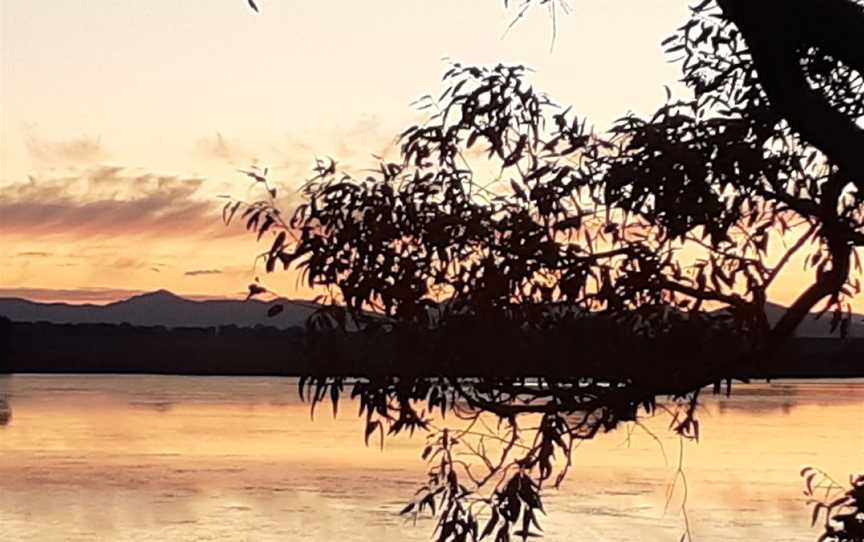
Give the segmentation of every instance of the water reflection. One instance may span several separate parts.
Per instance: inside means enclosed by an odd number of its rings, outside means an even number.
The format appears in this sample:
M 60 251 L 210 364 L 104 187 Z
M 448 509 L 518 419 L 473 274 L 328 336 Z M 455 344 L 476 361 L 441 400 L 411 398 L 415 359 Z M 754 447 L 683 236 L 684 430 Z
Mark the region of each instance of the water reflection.
M 385 451 L 363 445 L 362 427 L 349 404 L 336 420 L 323 408 L 312 422 L 308 407 L 296 400 L 296 383 L 283 379 L 81 376 L 15 376 L 0 385 L 6 401 L 15 403 L 15 418 L 0 435 L 0 519 L 5 539 L 20 541 L 237 540 L 429 540 L 429 524 L 408 525 L 395 513 L 423 480 L 422 437 L 387 440 Z M 701 443 L 685 447 L 685 466 L 689 483 L 689 516 L 697 540 L 814 540 L 817 533 L 810 529 L 797 470 L 814 463 L 841 476 L 864 469 L 863 381 L 781 383 L 738 388 L 732 398 L 710 397 L 702 408 Z M 681 535 L 680 486 L 665 514 L 665 493 L 674 475 L 679 442 L 667 430 L 668 419 L 646 422 L 660 443 L 641 430 L 615 432 L 581 446 L 575 457 L 575 466 L 560 490 L 548 494 L 547 540 L 677 541 Z
M 175 402 L 165 401 L 130 401 L 126 404 L 133 408 L 149 410 L 157 412 L 166 412 L 170 410 L 175 406 Z
M 8 425 L 10 422 L 12 417 L 12 413 L 11 406 L 8 401 L 4 398 L 0 398 L 0 427 Z
M 12 408 L 7 398 L 7 394 L 8 382 L 11 376 L 7 374 L 0 374 L 0 428 L 8 426 L 12 419 Z
M 790 415 L 796 406 L 795 401 L 790 399 L 783 399 L 779 400 L 752 400 L 742 404 L 730 401 L 721 401 L 717 403 L 717 409 L 720 414 L 724 414 L 731 411 L 739 410 L 743 410 L 753 415 L 770 415 L 778 412 L 784 415 Z

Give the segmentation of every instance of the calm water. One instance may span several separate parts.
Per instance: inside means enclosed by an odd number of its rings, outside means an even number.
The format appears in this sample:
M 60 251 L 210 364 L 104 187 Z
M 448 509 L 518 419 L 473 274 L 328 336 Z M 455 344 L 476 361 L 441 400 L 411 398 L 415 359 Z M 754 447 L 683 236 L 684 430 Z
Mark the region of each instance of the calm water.
M 12 541 L 279 541 L 429 540 L 430 523 L 407 524 L 396 512 L 423 480 L 422 436 L 387 441 L 384 451 L 363 445 L 362 427 L 349 404 L 335 421 L 325 407 L 310 421 L 308 406 L 299 402 L 293 379 L 135 376 L 44 376 L 0 377 L 0 395 L 10 403 L 13 417 L 0 433 L 0 538 Z M 688 512 L 694 538 L 700 541 L 814 541 L 819 534 L 810 528 L 798 471 L 805 465 L 817 465 L 845 480 L 849 473 L 864 471 L 864 380 L 789 382 L 743 386 L 731 399 L 709 398 L 701 415 L 701 442 L 685 446 L 685 469 L 689 483 Z M 678 541 L 683 530 L 679 490 L 664 514 L 665 494 L 675 472 L 679 442 L 668 433 L 666 419 L 650 422 L 664 444 L 666 459 L 657 442 L 642 430 L 616 432 L 586 443 L 576 452 L 574 468 L 560 490 L 547 494 L 549 515 L 543 523 L 549 541 Z

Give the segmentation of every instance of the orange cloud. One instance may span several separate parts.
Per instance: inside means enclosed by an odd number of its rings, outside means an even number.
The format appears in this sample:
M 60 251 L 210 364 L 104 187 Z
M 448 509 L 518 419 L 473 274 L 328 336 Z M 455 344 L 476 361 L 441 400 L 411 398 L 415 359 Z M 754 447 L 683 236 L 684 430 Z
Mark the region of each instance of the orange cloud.
M 96 236 L 188 236 L 210 232 L 225 236 L 225 229 L 220 220 L 220 201 L 202 193 L 204 179 L 146 172 L 140 173 L 120 167 L 100 166 L 57 178 L 30 177 L 30 182 L 0 186 L 0 214 L 5 234 L 26 236 L 49 235 L 63 235 L 79 239 Z

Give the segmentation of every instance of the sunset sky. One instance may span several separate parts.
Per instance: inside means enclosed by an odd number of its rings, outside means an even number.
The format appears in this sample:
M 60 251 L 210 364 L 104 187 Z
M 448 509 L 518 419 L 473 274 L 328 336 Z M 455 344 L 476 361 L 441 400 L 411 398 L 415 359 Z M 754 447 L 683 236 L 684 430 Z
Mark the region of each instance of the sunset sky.
M 558 41 L 550 52 L 551 23 L 545 10 L 537 10 L 501 38 L 517 10 L 504 11 L 501 0 L 379 0 L 374 2 L 259 0 L 262 13 L 255 15 L 243 0 L 150 0 L 143 2 L 64 0 L 1 0 L 0 11 L 0 294 L 55 300 L 105 302 L 138 291 L 165 288 L 184 295 L 237 296 L 253 276 L 252 263 L 259 248 L 252 237 L 221 225 L 219 194 L 245 195 L 249 184 L 236 170 L 251 164 L 268 166 L 290 205 L 291 191 L 307 174 L 316 156 L 330 156 L 359 168 L 389 147 L 393 137 L 419 115 L 409 104 L 424 93 L 437 93 L 447 57 L 467 63 L 523 63 L 536 69 L 535 84 L 601 128 L 627 111 L 648 113 L 665 100 L 664 84 L 674 83 L 680 71 L 664 57 L 659 42 L 687 17 L 684 0 L 571 1 L 572 13 L 559 18 Z M 777 285 L 773 299 L 788 303 L 806 277 L 794 272 Z M 282 295 L 303 296 L 292 276 L 267 279 Z

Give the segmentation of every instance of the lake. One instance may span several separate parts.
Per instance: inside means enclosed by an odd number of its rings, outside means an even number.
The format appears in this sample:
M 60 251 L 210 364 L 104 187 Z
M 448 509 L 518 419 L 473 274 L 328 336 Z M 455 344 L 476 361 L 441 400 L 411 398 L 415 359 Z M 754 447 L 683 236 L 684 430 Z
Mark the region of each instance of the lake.
M 334 420 L 329 408 L 320 408 L 312 422 L 308 405 L 299 401 L 295 379 L 92 375 L 18 375 L 0 378 L 0 396 L 10 404 L 11 418 L 0 429 L 0 532 L 4 541 L 281 541 L 430 540 L 430 521 L 415 524 L 398 517 L 398 511 L 424 480 L 423 435 L 387 440 L 384 450 L 363 443 L 363 425 L 347 400 Z M 864 472 L 864 380 L 819 380 L 740 385 L 731 398 L 707 396 L 700 414 L 700 442 L 684 444 L 684 467 L 688 483 L 687 513 L 695 541 L 815 541 L 820 532 L 810 528 L 799 472 L 803 466 L 816 465 L 843 481 L 853 472 Z M 559 489 L 546 494 L 548 516 L 541 521 L 548 540 L 677 542 L 683 532 L 680 484 L 665 512 L 666 492 L 676 472 L 679 444 L 665 419 L 646 421 L 663 445 L 642 430 L 619 430 L 585 443 L 575 453 L 573 470 Z

